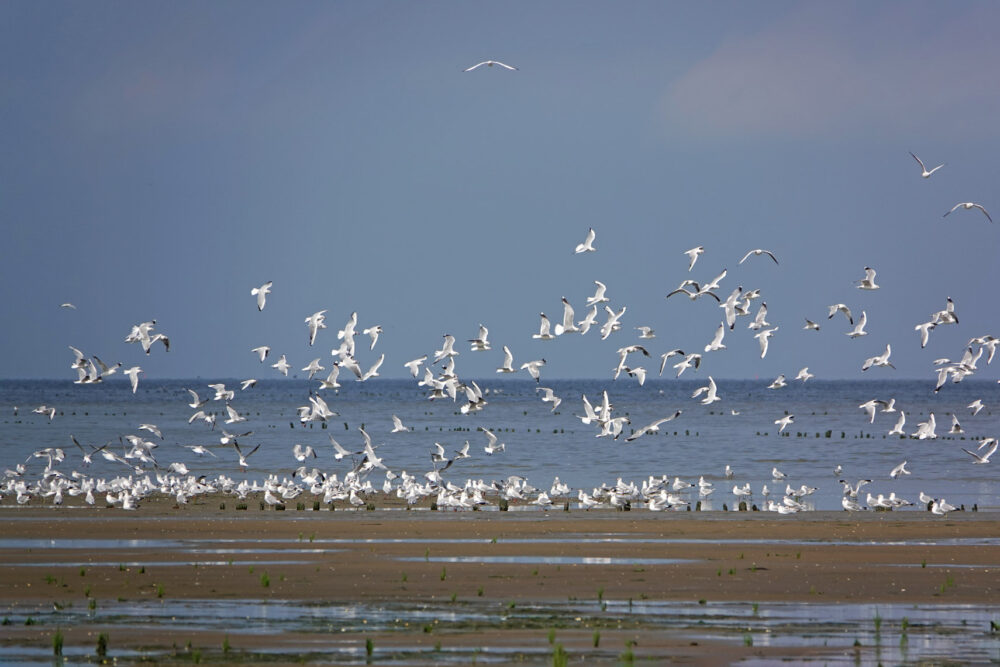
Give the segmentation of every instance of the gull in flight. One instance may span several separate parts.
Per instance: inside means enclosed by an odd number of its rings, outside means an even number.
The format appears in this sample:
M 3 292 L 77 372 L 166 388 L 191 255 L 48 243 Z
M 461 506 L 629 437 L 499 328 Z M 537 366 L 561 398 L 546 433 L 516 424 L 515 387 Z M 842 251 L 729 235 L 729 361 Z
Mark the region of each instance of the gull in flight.
M 690 272 L 695 264 L 698 258 L 704 251 L 704 246 L 698 246 L 684 252 L 684 254 L 688 256 L 689 260 L 689 266 L 688 271 Z
M 491 347 L 488 337 L 488 330 L 486 326 L 480 323 L 477 337 L 468 341 L 471 345 L 471 351 L 489 351 Z
M 503 345 L 504 358 L 502 366 L 496 369 L 496 373 L 513 373 L 518 371 L 513 366 L 513 356 L 508 346 Z
M 659 374 L 662 376 L 663 371 L 669 358 L 676 355 L 685 355 L 682 349 L 675 349 L 661 354 L 661 362 Z
M 290 366 L 287 361 L 284 353 L 276 363 L 272 364 L 272 367 L 275 368 L 284 375 L 287 376 Z
M 858 288 L 864 290 L 875 290 L 880 288 L 875 282 L 876 271 L 869 267 L 864 267 L 865 275 L 863 279 L 856 281 Z
M 312 447 L 308 445 L 304 446 L 300 444 L 295 444 L 293 447 L 293 455 L 296 460 L 303 463 L 309 456 L 316 458 L 316 453 Z
M 78 308 L 73 304 L 69 302 L 66 302 L 61 304 L 60 305 L 61 308 L 73 309 L 74 310 Z
M 936 419 L 934 413 L 930 412 L 927 422 L 922 422 L 918 424 L 918 430 L 910 436 L 919 439 L 936 439 Z
M 566 297 L 560 297 L 564 307 L 563 318 L 563 322 L 555 324 L 555 334 L 558 336 L 567 333 L 581 332 L 575 322 L 575 312 Z
M 807 367 L 803 367 L 798 373 L 794 379 L 799 380 L 805 382 L 809 379 L 815 377 L 815 375 L 809 372 Z
M 320 363 L 320 359 L 315 357 L 305 368 L 304 366 L 301 370 L 308 373 L 308 377 L 307 379 L 311 380 L 316 373 L 320 371 L 326 369 Z
M 904 461 L 898 465 L 894 467 L 890 473 L 890 477 L 894 479 L 898 478 L 900 474 L 910 475 L 912 473 L 906 469 L 907 461 Z
M 898 420 L 896 424 L 892 430 L 887 435 L 897 435 L 904 436 L 903 426 L 905 425 L 905 412 L 900 409 L 900 415 Z
M 888 360 L 891 353 L 891 348 L 890 344 L 887 344 L 885 352 L 881 355 L 880 355 L 866 359 L 862 366 L 862 371 L 866 371 L 873 366 L 887 366 L 895 369 L 895 366 Z
M 832 319 L 833 317 L 838 311 L 843 313 L 846 317 L 852 326 L 854 322 L 850 309 L 844 304 L 838 303 L 829 306 L 829 310 L 828 319 Z
M 778 389 L 787 386 L 787 382 L 784 374 L 780 374 L 768 387 L 768 389 Z
M 578 323 L 580 335 L 583 335 L 587 333 L 591 327 L 596 322 L 597 314 L 597 306 L 593 304 L 584 319 Z
M 188 404 L 191 408 L 196 410 L 208 403 L 208 399 L 201 399 L 197 393 L 197 392 L 191 389 L 187 389 L 192 398 L 191 402 Z
M 419 368 L 423 362 L 427 360 L 427 354 L 420 357 L 412 360 L 405 363 L 404 366 L 410 370 L 412 376 L 417 377 L 419 373 Z
M 763 359 L 766 355 L 768 348 L 768 340 L 779 327 L 776 327 L 764 330 L 753 336 L 759 340 L 761 351 L 761 358 Z
M 609 301 L 605 294 L 607 288 L 604 283 L 595 280 L 596 287 L 595 294 L 587 299 L 585 306 L 588 307 L 595 306 L 596 304 Z
M 472 71 L 482 66 L 493 67 L 491 66 L 497 65 L 508 70 L 515 71 L 519 68 L 511 66 L 499 61 L 488 60 L 476 64 L 463 70 L 463 72 L 467 72 Z
M 673 368 L 677 369 L 677 373 L 675 377 L 679 377 L 686 369 L 693 367 L 697 370 L 700 366 L 702 355 L 697 353 L 693 353 L 685 356 L 683 360 L 673 365 Z
M 865 410 L 870 419 L 870 423 L 874 422 L 876 410 L 880 405 L 883 412 L 888 412 L 891 405 L 891 403 L 883 400 L 872 399 L 859 405 L 859 409 Z M 903 424 L 899 424 L 900 428 Z
M 988 447 L 987 451 L 981 455 L 975 452 L 962 448 L 966 453 L 973 457 L 972 464 L 986 464 L 990 462 L 990 458 L 997 450 L 999 441 L 994 438 L 986 438 L 981 441 L 978 449 L 981 450 L 985 447 Z
M 560 397 L 556 396 L 551 388 L 545 387 L 536 387 L 536 393 L 542 390 L 543 394 L 541 401 L 546 402 L 551 402 L 552 406 L 551 411 L 554 412 L 562 401 Z
M 596 235 L 596 234 L 593 228 L 589 228 L 588 232 L 584 241 L 576 246 L 575 251 L 576 254 L 587 252 L 593 252 L 597 249 L 593 245 Z
M 253 386 L 257 385 L 257 381 L 254 377 L 249 379 L 243 380 L 241 382 L 241 391 L 244 391 Z
M 395 415 L 392 415 L 393 426 L 392 433 L 403 432 L 407 432 L 413 429 L 404 425 L 399 417 Z
M 867 319 L 866 312 L 862 311 L 861 315 L 858 322 L 852 331 L 846 333 L 846 335 L 853 339 L 858 337 L 868 335 L 864 330 L 865 325 L 866 327 Z
M 981 399 L 977 399 L 965 407 L 972 410 L 972 415 L 976 415 L 981 410 L 985 407 Z
M 929 333 L 937 324 L 933 321 L 930 321 L 918 324 L 913 328 L 920 333 L 921 344 L 921 348 L 924 348 L 927 344 L 929 340 Z
M 655 331 L 651 327 L 647 326 L 639 326 L 634 328 L 639 332 L 639 339 L 650 339 L 655 338 Z
M 741 264 L 745 261 L 751 256 L 759 256 L 765 254 L 771 258 L 778 265 L 778 261 L 772 252 L 767 249 L 753 249 L 746 253 L 740 261 L 739 264 Z
M 542 359 L 526 362 L 521 365 L 521 369 L 527 370 L 530 376 L 538 382 L 540 381 L 540 370 L 541 366 L 545 365 L 546 361 L 544 358 Z
M 724 349 L 727 347 L 722 342 L 725 332 L 725 325 L 721 322 L 720 325 L 716 331 L 712 340 L 705 346 L 704 351 L 707 352 Z
M 626 442 L 630 442 L 648 433 L 655 433 L 659 432 L 661 424 L 668 422 L 680 416 L 682 412 L 681 410 L 677 410 L 671 415 L 667 417 L 659 419 L 637 430 L 625 439 Z
M 910 152 L 910 155 L 917 161 L 920 166 L 922 171 L 921 176 L 924 178 L 928 178 L 935 172 L 939 169 L 946 165 L 943 164 L 939 165 L 930 170 L 928 170 L 922 161 L 914 153 Z
M 532 338 L 542 340 L 552 340 L 557 336 L 551 333 L 551 324 L 545 313 L 540 313 L 540 324 L 539 333 L 532 335 Z
M 136 393 L 138 385 L 138 376 L 142 371 L 141 367 L 137 366 L 134 366 L 124 371 L 123 370 L 123 374 L 128 376 L 131 382 L 132 392 L 134 394 Z
M 820 325 L 808 319 L 805 319 L 806 324 L 804 325 L 803 329 L 808 330 L 814 330 L 818 331 L 820 329 Z
M 309 329 L 309 343 L 311 347 L 314 343 L 315 339 L 319 329 L 325 329 L 326 327 L 324 322 L 326 309 L 324 309 L 309 316 L 304 320 Z
M 247 459 L 257 451 L 261 445 L 259 444 L 246 454 L 243 453 L 238 443 L 234 440 L 232 443 L 239 457 L 239 466 L 244 470 L 249 467 Z
M 257 297 L 257 306 L 259 311 L 262 311 L 266 303 L 266 297 L 268 293 L 270 293 L 273 281 L 268 281 L 259 287 L 251 288 L 251 295 Z
M 610 307 L 605 306 L 608 318 L 602 326 L 600 330 L 602 340 L 607 339 L 613 331 L 617 331 L 621 328 L 620 319 L 626 311 L 626 306 L 622 306 L 621 310 L 616 313 Z
M 974 208 L 981 210 L 983 213 L 991 223 L 993 222 L 991 217 L 984 207 L 980 204 L 972 202 L 962 202 L 957 204 L 942 216 L 945 217 L 959 208 L 963 208 L 964 210 L 968 210 Z
M 722 399 L 717 396 L 717 386 L 713 378 L 709 376 L 709 384 L 699 388 L 692 394 L 692 398 L 698 398 L 703 392 L 706 396 L 700 400 L 703 405 L 707 405 Z
M 262 363 L 268 355 L 270 351 L 270 347 L 266 346 L 261 346 L 254 348 L 250 351 L 258 355 L 260 363 Z
M 370 350 L 374 350 L 373 349 L 380 335 L 384 331 L 380 324 L 375 326 L 363 329 L 362 334 L 367 335 L 371 338 Z

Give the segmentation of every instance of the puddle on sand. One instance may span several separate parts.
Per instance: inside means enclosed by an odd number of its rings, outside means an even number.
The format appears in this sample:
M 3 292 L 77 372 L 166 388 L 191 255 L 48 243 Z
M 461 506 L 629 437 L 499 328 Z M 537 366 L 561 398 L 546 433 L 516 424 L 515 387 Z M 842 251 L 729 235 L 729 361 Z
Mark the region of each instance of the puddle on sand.
M 321 647 L 330 652 L 323 660 L 341 663 L 363 659 L 361 646 L 332 651 L 342 633 L 415 633 L 431 623 L 440 636 L 472 630 L 485 637 L 479 662 L 511 651 L 534 656 L 538 647 L 489 646 L 490 630 L 535 630 L 543 632 L 553 628 L 590 632 L 604 627 L 672 634 L 686 639 L 749 644 L 759 647 L 820 650 L 814 655 L 795 655 L 796 662 L 819 661 L 826 663 L 950 661 L 961 663 L 996 661 L 1000 656 L 1000 637 L 989 629 L 1000 615 L 995 607 L 984 605 L 936 605 L 790 603 L 625 601 L 607 600 L 558 603 L 519 603 L 515 605 L 475 600 L 454 602 L 365 604 L 306 603 L 268 600 L 151 600 L 99 603 L 97 610 L 70 607 L 57 611 L 47 604 L 13 604 L 0 613 L 19 625 L 29 616 L 41 627 L 81 627 L 114 634 L 129 629 L 180 632 L 225 631 L 234 638 L 247 633 L 260 636 L 302 633 L 316 638 L 301 645 L 302 654 Z M 469 652 L 439 652 L 429 661 L 425 648 L 412 654 L 395 646 L 379 663 L 412 664 L 468 664 Z M 24 657 L 24 662 L 49 662 L 51 657 L 8 643 L 4 651 Z M 261 651 L 284 652 L 278 641 L 274 648 Z

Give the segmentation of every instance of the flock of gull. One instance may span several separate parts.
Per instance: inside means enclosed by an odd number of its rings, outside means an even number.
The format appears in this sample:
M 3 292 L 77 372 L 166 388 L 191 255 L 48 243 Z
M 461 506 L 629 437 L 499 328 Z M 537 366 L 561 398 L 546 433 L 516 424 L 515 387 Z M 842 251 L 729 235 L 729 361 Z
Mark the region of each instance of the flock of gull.
M 223 473 L 212 479 L 192 474 L 186 463 L 158 453 L 165 436 L 155 424 L 142 423 L 133 432 L 101 446 L 85 445 L 69 434 L 73 449 L 47 446 L 2 473 L 0 496 L 22 505 L 33 501 L 60 506 L 66 495 L 131 511 L 156 493 L 172 498 L 179 506 L 194 498 L 223 494 L 244 500 L 253 494 L 269 506 L 303 498 L 364 508 L 381 493 L 412 506 L 428 499 L 439 508 L 471 509 L 512 503 L 544 507 L 575 502 L 581 507 L 684 509 L 716 492 L 716 487 L 702 475 L 697 481 L 651 475 L 638 484 L 621 480 L 588 490 L 571 488 L 556 477 L 546 490 L 534 487 L 523 477 L 453 483 L 443 474 L 471 454 L 471 442 L 452 452 L 436 441 L 429 453 L 430 469 L 416 474 L 391 468 L 364 427 L 358 428 L 362 445 L 348 448 L 329 435 L 333 461 L 349 464 L 341 476 L 312 466 L 322 455 L 311 446 L 295 444 L 288 454 L 297 467 L 289 477 L 271 474 L 260 480 L 238 480 Z M 768 322 L 768 308 L 760 289 L 722 289 L 729 272 L 722 268 L 707 282 L 685 279 L 665 297 L 685 296 L 692 302 L 708 298 L 722 310 L 718 325 L 700 350 L 669 349 L 655 356 L 649 350 L 657 335 L 651 326 L 634 326 L 635 340 L 616 349 L 612 379 L 627 376 L 642 386 L 652 372 L 662 377 L 670 365 L 675 379 L 709 365 L 744 317 L 764 359 L 780 328 Z M 373 353 L 384 330 L 379 324 L 362 327 L 355 311 L 337 331 L 329 362 L 318 355 L 300 369 L 316 385 L 297 412 L 300 424 L 325 423 L 338 414 L 330 405 L 346 373 L 361 383 L 378 377 L 386 355 L 363 365 L 358 352 Z M 219 444 L 182 445 L 189 457 L 232 457 L 234 466 L 245 472 L 261 445 L 244 444 L 253 432 L 238 426 L 250 420 L 239 406 L 238 394 L 251 390 L 258 381 L 252 377 L 231 388 L 222 383 L 208 384 L 209 395 L 188 388 L 189 424 L 204 424 Z M 474 380 L 460 378 L 456 367 L 460 344 L 452 334 L 443 334 L 440 348 L 402 364 L 430 400 L 453 401 L 464 416 L 486 410 L 489 394 Z M 585 315 L 579 319 L 568 297 L 561 297 L 562 315 L 555 323 L 543 312 L 532 340 L 553 341 L 568 336 L 598 335 L 602 341 L 623 330 L 626 305 L 612 305 L 607 284 L 595 279 L 593 293 L 584 300 Z M 606 389 L 599 397 L 580 396 L 578 420 L 597 436 L 630 445 L 682 416 L 678 408 L 647 424 L 632 424 L 629 415 L 618 413 Z M 763 498 L 760 509 L 786 514 L 810 508 L 804 500 L 817 489 L 804 485 L 794 488 L 776 466 L 772 471 L 773 490 L 764 485 L 756 495 L 748 483 L 735 483 L 732 470 L 726 465 L 724 493 L 739 501 Z M 934 360 L 935 392 L 974 374 L 982 360 L 992 363 L 1000 338 L 986 335 L 971 338 L 958 358 Z M 142 367 L 108 363 L 71 346 L 77 385 L 97 384 L 119 371 L 129 379 L 132 393 L 139 392 Z M 907 430 L 905 408 L 888 398 L 868 400 L 858 406 L 872 424 L 880 413 L 894 413 L 898 417 L 888 435 L 926 440 L 939 437 L 933 412 L 913 430 Z M 502 345 L 502 358 L 496 374 L 527 374 L 535 381 L 538 396 L 554 413 L 565 400 L 542 383 L 545 357 L 517 362 L 509 345 Z M 861 494 L 870 479 L 843 481 L 843 510 L 893 509 L 916 504 L 893 494 Z M 169 352 L 170 340 L 152 320 L 134 325 L 123 341 L 140 345 L 145 355 Z M 838 302 L 827 307 L 825 327 L 841 319 L 851 328 L 844 332 L 851 340 L 867 335 L 868 314 Z M 952 298 L 914 327 L 923 349 L 935 329 L 960 322 Z M 249 350 L 260 364 L 285 377 L 293 367 L 286 354 L 274 355 L 268 345 Z M 725 400 L 725 390 L 710 376 L 689 397 L 705 407 Z M 303 318 L 310 349 L 328 335 L 325 308 Z M 989 464 L 998 447 L 997 438 L 983 438 L 975 450 L 963 449 L 973 464 Z M 491 429 L 477 427 L 485 439 L 478 445 L 486 456 L 503 455 L 506 446 Z M 487 326 L 480 324 L 475 337 L 465 340 L 471 354 L 493 351 Z M 778 268 L 780 259 L 767 248 L 747 250 L 737 264 L 759 260 Z M 938 515 L 957 509 L 945 500 L 920 493 L 919 504 Z M 860 369 L 894 368 L 888 343 L 883 352 L 862 361 Z M 274 285 L 271 280 L 249 290 L 259 312 L 265 310 Z M 804 366 L 790 381 L 782 373 L 767 386 L 776 391 L 815 376 Z M 880 290 L 875 269 L 865 266 L 855 288 L 867 292 Z M 592 227 L 574 250 L 576 255 L 597 252 L 597 234 Z M 961 202 L 944 214 L 977 209 L 992 223 L 986 208 L 975 202 Z M 699 246 L 683 252 L 691 274 L 706 248 Z M 53 421 L 58 409 L 41 404 L 31 411 Z M 779 434 L 795 421 L 791 413 L 774 418 Z M 885 475 L 893 479 L 910 473 L 904 460 Z M 490 59 L 465 69 L 470 72 L 484 66 L 517 69 Z M 394 414 L 391 434 L 412 430 Z M 929 169 L 912 153 L 926 179 L 945 165 Z M 101 462 L 112 472 L 98 476 L 87 471 Z M 981 399 L 967 406 L 973 416 L 985 407 Z M 822 324 L 806 319 L 802 330 L 818 331 Z M 954 414 L 949 434 L 963 432 Z M 32 477 L 28 470 L 41 465 L 41 471 Z

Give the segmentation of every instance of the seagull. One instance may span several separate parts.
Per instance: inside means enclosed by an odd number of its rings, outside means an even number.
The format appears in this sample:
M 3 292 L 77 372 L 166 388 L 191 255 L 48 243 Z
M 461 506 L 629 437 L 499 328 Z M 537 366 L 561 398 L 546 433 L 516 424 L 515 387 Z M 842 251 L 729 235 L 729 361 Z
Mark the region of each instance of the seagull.
M 551 324 L 545 313 L 540 313 L 540 324 L 539 333 L 531 335 L 533 339 L 546 340 L 553 340 L 557 336 L 551 333 Z
M 890 403 L 883 400 L 873 399 L 859 405 L 859 409 L 865 410 L 870 419 L 870 423 L 874 422 L 875 415 L 877 407 L 882 406 L 883 412 L 890 411 L 886 408 L 890 407 Z
M 846 333 L 846 335 L 853 339 L 858 337 L 868 335 L 864 328 L 866 326 L 867 320 L 866 312 L 862 311 L 861 315 L 858 322 L 852 331 Z
M 979 448 L 988 447 L 986 453 L 981 455 L 966 449 L 962 448 L 966 453 L 973 457 L 972 464 L 985 464 L 990 462 L 990 458 L 997 450 L 999 441 L 994 438 L 987 438 L 981 441 Z
M 270 292 L 273 282 L 274 281 L 268 281 L 259 287 L 251 288 L 251 295 L 257 297 L 257 306 L 259 311 L 262 311 L 266 302 L 266 295 Z
M 892 430 L 887 435 L 897 435 L 904 436 L 903 426 L 905 425 L 905 412 L 900 409 L 900 415 L 898 420 L 896 424 Z
M 334 456 L 335 460 L 340 461 L 346 456 L 351 456 L 361 452 L 351 452 L 347 450 L 342 446 L 334 439 L 332 435 L 328 435 L 329 438 L 334 449 Z
M 914 326 L 914 329 L 920 333 L 921 344 L 921 348 L 924 348 L 927 344 L 929 340 L 929 333 L 931 329 L 935 328 L 936 324 L 933 320 L 927 322 L 921 323 Z
M 785 428 L 794 421 L 794 415 L 787 415 L 774 421 L 774 424 L 780 425 L 779 429 L 779 433 L 784 431 Z
M 912 473 L 906 469 L 907 461 L 904 461 L 892 469 L 890 473 L 890 478 L 894 479 L 898 478 L 900 474 L 910 475 Z
M 135 394 L 137 390 L 138 384 L 138 374 L 142 372 L 142 368 L 138 366 L 134 366 L 122 372 L 129 377 L 131 381 L 132 393 Z
M 60 307 L 63 308 L 76 310 L 77 308 L 74 304 L 69 302 L 67 302 L 60 304 Z
M 594 306 L 599 303 L 610 301 L 605 295 L 607 287 L 604 283 L 594 280 L 597 287 L 594 295 L 588 298 L 585 306 L 588 307 Z
M 966 210 L 974 208 L 980 209 L 992 224 L 992 219 L 984 207 L 980 204 L 972 202 L 963 202 L 957 204 L 942 216 L 945 217 L 960 207 Z
M 865 276 L 863 279 L 856 281 L 858 288 L 864 290 L 875 290 L 880 288 L 875 282 L 876 271 L 869 267 L 865 267 Z
M 575 312 L 566 297 L 560 297 L 564 307 L 563 318 L 563 322 L 555 324 L 555 333 L 557 336 L 566 333 L 572 333 L 580 331 L 575 322 Z
M 424 355 L 420 357 L 412 360 L 405 363 L 404 366 L 410 370 L 412 377 L 417 377 L 419 373 L 419 369 L 422 363 L 426 361 L 428 355 Z
M 888 360 L 891 353 L 891 348 L 890 344 L 887 344 L 885 352 L 883 354 L 866 359 L 862 366 L 862 371 L 866 371 L 873 366 L 887 366 L 895 369 L 895 366 Z
M 698 258 L 704 251 L 704 246 L 698 246 L 688 250 L 683 253 L 688 256 L 689 260 L 689 266 L 688 271 L 690 272 L 695 264 Z
M 146 430 L 155 435 L 162 440 L 163 436 L 161 430 L 154 424 L 143 423 L 138 425 L 138 429 L 142 430 Z
M 471 345 L 471 351 L 487 351 L 492 348 L 488 339 L 488 330 L 486 326 L 480 323 L 477 337 L 468 341 Z
M 262 363 L 268 355 L 270 351 L 270 347 L 266 346 L 261 346 L 254 348 L 250 351 L 258 355 L 260 363 Z
M 761 352 L 761 358 L 763 359 L 766 355 L 768 348 L 768 343 L 769 339 L 778 328 L 777 326 L 773 328 L 764 330 L 756 334 L 753 336 L 759 340 Z
M 820 329 L 820 325 L 808 319 L 805 319 L 806 324 L 804 325 L 803 329 L 808 330 L 814 330 L 818 331 Z
M 704 348 L 705 352 L 715 351 L 727 348 L 722 342 L 725 332 L 725 324 L 720 322 L 720 325 L 716 331 L 713 339 Z
M 239 414 L 232 406 L 227 404 L 225 407 L 227 412 L 228 417 L 225 421 L 226 424 L 230 424 L 242 422 L 247 421 L 247 418 L 244 416 Z
M 768 387 L 768 389 L 778 389 L 787 386 L 786 378 L 784 374 L 780 374 Z
M 380 335 L 384 331 L 380 324 L 375 326 L 363 329 L 362 334 L 367 335 L 371 338 L 370 350 L 374 350 L 373 349 Z
M 326 309 L 324 309 L 309 316 L 304 320 L 309 329 L 309 343 L 312 347 L 319 329 L 327 328 L 324 322 Z
M 540 370 L 541 366 L 545 365 L 546 361 L 543 357 L 543 359 L 526 362 L 519 368 L 527 370 L 530 376 L 538 382 L 540 381 Z
M 397 415 L 392 415 L 393 426 L 392 433 L 412 431 L 412 428 L 405 426 Z
M 593 228 L 589 228 L 588 232 L 584 241 L 576 246 L 575 251 L 576 254 L 587 252 L 593 252 L 596 250 L 593 245 L 596 235 L 596 234 Z
M 241 384 L 241 391 L 244 391 L 253 386 L 257 385 L 257 380 L 254 378 L 249 378 L 251 379 L 242 380 L 240 384 Z
M 290 366 L 287 361 L 284 353 L 276 363 L 272 364 L 272 367 L 276 369 L 287 377 Z
M 679 377 L 684 371 L 693 366 L 697 370 L 700 366 L 702 355 L 697 353 L 693 353 L 685 356 L 683 360 L 673 365 L 678 371 L 675 377 Z
M 602 326 L 600 330 L 602 340 L 607 339 L 613 331 L 616 331 L 621 328 L 620 319 L 626 311 L 626 306 L 622 306 L 621 310 L 616 313 L 610 307 L 606 306 L 604 307 L 608 317 L 606 321 Z
M 977 399 L 965 407 L 972 410 L 972 414 L 974 415 L 978 414 L 980 410 L 981 410 L 985 407 L 981 399 Z
M 678 349 L 674 349 L 662 354 L 661 355 L 661 362 L 659 374 L 662 376 L 663 371 L 669 358 L 676 355 L 684 355 L 683 350 Z
M 326 369 L 320 363 L 320 359 L 315 357 L 305 368 L 304 366 L 301 370 L 308 373 L 308 377 L 307 379 L 311 380 L 316 373 L 320 371 Z
M 692 398 L 696 398 L 704 392 L 705 396 L 701 401 L 702 405 L 707 405 L 722 399 L 717 396 L 717 386 L 713 378 L 709 376 L 709 384 L 699 388 L 692 394 Z
M 237 441 L 233 441 L 232 443 L 239 457 L 239 465 L 241 469 L 245 469 L 249 467 L 248 464 L 247 459 L 258 450 L 261 445 L 259 444 L 251 450 L 251 451 L 244 455 Z
M 202 456 L 207 454 L 217 458 L 217 456 L 213 452 L 202 445 L 183 445 L 184 447 L 189 449 L 195 454 Z
M 579 333 L 582 335 L 586 334 L 590 329 L 592 325 L 596 322 L 597 314 L 597 306 L 593 304 L 584 319 L 578 323 L 579 329 Z
M 799 380 L 805 382 L 809 379 L 815 377 L 815 375 L 809 372 L 807 367 L 803 367 L 798 373 L 794 379 Z
M 297 461 L 302 462 L 310 456 L 316 458 L 316 453 L 312 447 L 308 445 L 304 446 L 300 444 L 295 444 L 293 447 L 293 456 Z
M 956 415 L 952 413 L 952 425 L 949 431 L 950 434 L 963 434 L 964 431 Z
M 775 482 L 779 482 L 786 479 L 787 475 L 781 471 L 776 467 L 773 467 L 771 472 L 772 476 L 772 480 Z
M 838 311 L 843 313 L 849 321 L 852 326 L 854 322 L 850 309 L 843 303 L 829 305 L 829 310 L 828 319 L 832 319 L 833 317 Z
M 937 439 L 936 431 L 936 419 L 934 413 L 930 412 L 927 422 L 922 422 L 918 424 L 918 430 L 910 436 L 919 439 Z
M 460 353 L 454 350 L 455 337 L 450 334 L 446 334 L 442 337 L 444 338 L 444 343 L 441 350 L 435 351 L 433 363 L 436 364 L 447 357 L 452 357 L 456 356 Z
M 640 332 L 638 337 L 641 339 L 651 339 L 656 337 L 655 332 L 651 327 L 647 326 L 639 326 L 634 328 Z
M 476 69 L 482 66 L 492 67 L 493 65 L 497 65 L 508 70 L 515 71 L 519 68 L 511 66 L 499 61 L 488 60 L 476 64 L 470 67 L 463 70 L 463 72 L 468 72 Z
M 545 402 L 550 402 L 553 404 L 551 410 L 553 412 L 557 409 L 562 400 L 560 397 L 556 396 L 551 388 L 545 387 L 536 387 L 536 393 L 540 391 L 543 392 L 542 401 Z
M 504 354 L 504 358 L 502 366 L 496 369 L 496 373 L 514 373 L 518 371 L 513 366 L 513 356 L 508 346 L 504 345 L 503 348 Z
M 747 259 L 751 256 L 758 256 L 764 254 L 768 256 L 778 265 L 778 261 L 772 252 L 768 250 L 764 249 L 753 249 L 746 253 L 740 261 L 739 264 L 741 264 Z
M 667 417 L 659 419 L 637 430 L 625 439 L 626 442 L 630 442 L 648 433 L 654 433 L 659 432 L 660 425 L 664 423 L 672 420 L 680 416 L 682 412 L 681 410 L 677 410 L 671 415 Z
M 910 152 L 910 155 L 917 161 L 920 166 L 922 170 L 921 176 L 924 178 L 929 178 L 932 174 L 945 165 L 943 164 L 939 165 L 928 171 L 924 164 L 914 153 Z
M 488 443 L 484 446 L 484 450 L 487 455 L 491 455 L 497 452 L 505 450 L 505 443 L 498 443 L 498 437 L 488 429 L 481 427 L 480 428 L 488 438 Z

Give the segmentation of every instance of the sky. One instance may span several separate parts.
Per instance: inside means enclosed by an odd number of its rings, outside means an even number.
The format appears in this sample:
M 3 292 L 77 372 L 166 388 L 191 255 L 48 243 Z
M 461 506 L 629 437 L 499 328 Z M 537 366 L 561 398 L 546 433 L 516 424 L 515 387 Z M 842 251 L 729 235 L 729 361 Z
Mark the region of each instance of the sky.
M 661 352 L 677 348 L 706 355 L 696 377 L 772 379 L 807 366 L 819 379 L 934 378 L 934 359 L 960 357 L 971 337 L 999 334 L 998 285 L 1000 88 L 996 83 L 1000 5 L 992 2 L 467 2 L 43 2 L 12 0 L 0 4 L 0 345 L 0 378 L 76 378 L 70 344 L 109 363 L 142 366 L 145 378 L 278 378 L 270 363 L 285 353 L 295 373 L 317 356 L 328 369 L 338 330 L 357 311 L 359 330 L 379 324 L 384 331 L 373 351 L 359 335 L 357 357 L 364 368 L 385 354 L 379 377 L 407 377 L 403 362 L 439 350 L 446 333 L 457 338 L 456 371 L 464 378 L 493 378 L 507 344 L 517 364 L 544 357 L 543 378 L 610 378 L 620 347 L 642 342 L 652 358 L 629 360 L 656 373 Z M 715 300 L 665 296 L 687 278 L 706 283 L 726 269 L 718 295 L 759 288 L 775 331 L 764 359 L 744 316 L 724 338 L 725 350 L 703 353 L 724 315 Z M 541 312 L 560 322 L 564 295 L 582 319 L 596 279 L 602 282 L 623 326 L 603 341 L 597 331 L 537 341 Z M 172 345 L 148 354 L 124 340 L 134 324 L 153 319 Z M 960 323 L 936 328 L 924 350 L 913 327 L 943 308 L 952 296 Z M 826 318 L 834 302 L 868 314 L 867 336 L 852 339 L 844 317 Z M 327 325 L 310 348 L 304 318 L 325 308 Z M 894 368 L 859 369 L 890 343 Z M 491 352 L 469 350 L 481 322 L 490 329 Z M 978 209 L 943 214 L 966 200 L 981 203 L 998 221 L 992 225 Z M 862 291 L 855 285 L 868 266 L 877 270 L 878 290 Z M 250 289 L 273 280 L 266 307 L 259 312 Z M 591 227 L 596 231 L 595 252 L 573 253 Z M 941 170 L 924 180 L 910 151 Z M 738 261 L 754 247 L 773 251 L 779 265 L 762 256 Z M 517 69 L 465 68 L 491 58 Z M 249 350 L 261 344 L 273 349 L 263 366 Z M 706 248 L 690 273 L 685 249 Z M 639 341 L 636 326 L 653 326 L 657 338 Z M 998 378 L 998 367 L 980 363 L 980 377 Z M 806 317 L 822 325 L 819 331 L 803 330 Z

